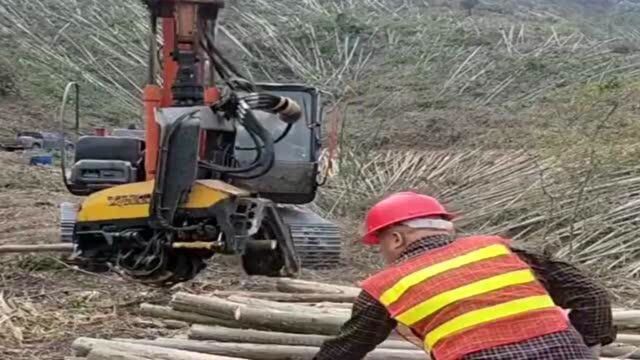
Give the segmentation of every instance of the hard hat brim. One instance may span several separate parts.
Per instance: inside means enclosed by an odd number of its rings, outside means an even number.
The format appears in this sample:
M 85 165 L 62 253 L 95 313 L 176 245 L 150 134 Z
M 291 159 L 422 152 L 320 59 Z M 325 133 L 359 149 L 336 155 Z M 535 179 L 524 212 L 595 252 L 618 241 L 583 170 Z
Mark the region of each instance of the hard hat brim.
M 380 241 L 378 237 L 375 233 L 367 233 L 362 239 L 363 244 L 368 245 L 377 245 L 381 242 Z
M 398 220 L 383 224 L 373 229 L 362 238 L 362 243 L 366 245 L 376 245 L 380 244 L 380 240 L 376 234 L 380 230 L 392 225 L 397 224 L 410 220 L 426 216 L 435 216 L 433 215 L 441 216 L 446 221 L 451 221 L 455 219 L 456 215 L 452 213 L 440 213 L 436 214 L 428 213 L 427 214 L 408 216 L 407 218 Z

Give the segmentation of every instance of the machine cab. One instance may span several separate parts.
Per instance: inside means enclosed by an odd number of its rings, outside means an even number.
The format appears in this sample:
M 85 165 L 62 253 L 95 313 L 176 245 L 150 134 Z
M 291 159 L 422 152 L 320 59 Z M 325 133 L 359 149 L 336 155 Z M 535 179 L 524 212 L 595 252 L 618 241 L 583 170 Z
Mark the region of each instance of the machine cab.
M 275 202 L 290 204 L 303 204 L 311 202 L 314 198 L 317 190 L 318 159 L 320 147 L 320 128 L 322 117 L 319 91 L 312 87 L 293 84 L 256 84 L 256 91 L 289 97 L 295 100 L 303 110 L 302 118 L 295 122 L 284 137 L 282 136 L 287 126 L 277 115 L 257 110 L 253 111 L 260 122 L 272 135 L 278 141 L 275 145 L 275 159 L 273 167 L 265 174 L 255 179 L 248 180 L 230 179 L 231 184 L 251 190 Z M 82 136 L 77 141 L 72 165 L 67 171 L 70 182 L 69 188 L 75 195 L 86 195 L 102 189 L 122 184 L 144 180 L 144 157 L 145 145 L 143 130 L 115 129 L 110 136 Z M 251 138 L 240 124 L 236 128 L 233 156 L 239 167 L 252 161 L 256 154 L 255 146 Z
M 321 146 L 320 135 L 322 116 L 321 101 L 319 91 L 315 88 L 303 85 L 263 84 L 258 84 L 256 90 L 294 99 L 303 109 L 303 115 L 291 128 L 285 136 L 279 139 L 286 132 L 287 124 L 278 119 L 279 116 L 262 111 L 254 111 L 257 118 L 277 142 L 275 146 L 275 161 L 273 167 L 264 175 L 258 178 L 249 180 L 232 180 L 233 184 L 256 191 L 262 196 L 278 203 L 297 204 L 303 204 L 311 202 L 315 196 L 317 188 L 318 158 Z M 242 127 L 238 126 L 236 138 L 235 158 L 241 165 L 250 163 L 256 156 L 252 139 Z

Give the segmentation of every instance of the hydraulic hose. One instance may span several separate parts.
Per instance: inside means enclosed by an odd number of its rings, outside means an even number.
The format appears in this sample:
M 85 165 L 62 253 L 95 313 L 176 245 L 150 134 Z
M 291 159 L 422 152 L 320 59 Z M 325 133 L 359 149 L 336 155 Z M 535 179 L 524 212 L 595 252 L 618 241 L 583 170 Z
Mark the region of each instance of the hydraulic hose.
M 245 128 L 253 140 L 256 146 L 260 148 L 255 160 L 248 166 L 239 168 L 233 167 L 223 166 L 206 162 L 200 164 L 211 170 L 231 176 L 235 178 L 250 179 L 261 176 L 268 172 L 273 165 L 274 161 L 274 141 L 271 135 L 260 123 L 252 112 L 250 107 L 244 99 L 239 99 L 237 105 L 237 112 L 240 122 Z M 259 172 L 252 172 L 259 168 Z
M 246 101 L 252 109 L 265 111 L 279 114 L 280 119 L 286 123 L 294 123 L 299 120 L 302 114 L 302 111 L 300 107 L 293 99 L 286 97 L 263 93 L 253 93 L 241 98 L 241 99 Z
M 301 117 L 302 113 L 299 105 L 295 101 L 290 98 L 261 93 L 254 93 L 241 98 L 246 101 L 252 109 L 261 110 L 273 113 L 278 113 L 281 120 L 287 123 L 287 125 L 283 132 L 274 140 L 274 144 L 278 143 L 288 135 L 296 121 Z M 259 151 L 261 147 L 257 146 L 255 147 L 236 147 L 235 150 L 254 150 Z

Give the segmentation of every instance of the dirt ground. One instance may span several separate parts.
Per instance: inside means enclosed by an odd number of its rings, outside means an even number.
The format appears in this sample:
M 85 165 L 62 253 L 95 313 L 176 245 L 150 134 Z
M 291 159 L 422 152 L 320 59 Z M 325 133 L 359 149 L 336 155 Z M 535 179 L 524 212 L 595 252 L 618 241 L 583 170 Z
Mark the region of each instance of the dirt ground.
M 24 359 L 55 360 L 71 355 L 70 344 L 78 336 L 113 337 L 173 336 L 177 330 L 166 329 L 160 324 L 136 314 L 140 303 L 147 302 L 166 305 L 173 293 L 180 291 L 199 293 L 217 289 L 258 288 L 267 280 L 245 276 L 236 260 L 228 257 L 215 257 L 210 260 L 208 268 L 194 280 L 168 289 L 152 288 L 129 282 L 113 274 L 93 274 L 64 263 L 60 254 L 0 255 L 0 359 Z M 28 244 L 57 242 L 59 237 L 58 223 L 60 202 L 81 200 L 69 194 L 63 186 L 60 171 L 55 168 L 28 166 L 28 154 L 0 152 L 0 244 Z M 14 104 L 4 109 L 0 122 L 3 134 L 30 127 L 47 117 L 43 112 L 24 112 L 20 106 Z M 321 272 L 305 271 L 301 277 L 350 284 L 362 275 L 349 267 L 335 271 Z

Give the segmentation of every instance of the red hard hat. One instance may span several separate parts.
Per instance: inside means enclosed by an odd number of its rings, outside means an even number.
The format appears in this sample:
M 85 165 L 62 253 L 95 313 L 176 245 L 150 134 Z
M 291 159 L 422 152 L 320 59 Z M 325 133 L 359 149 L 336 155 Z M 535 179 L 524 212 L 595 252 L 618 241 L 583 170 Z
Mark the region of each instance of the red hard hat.
M 389 226 L 413 219 L 431 216 L 440 216 L 446 220 L 450 220 L 454 218 L 453 214 L 446 211 L 439 201 L 432 197 L 412 192 L 400 192 L 391 195 L 385 198 L 373 206 L 367 213 L 365 223 L 366 233 L 362 241 L 368 245 L 374 245 L 379 243 L 377 232 Z

